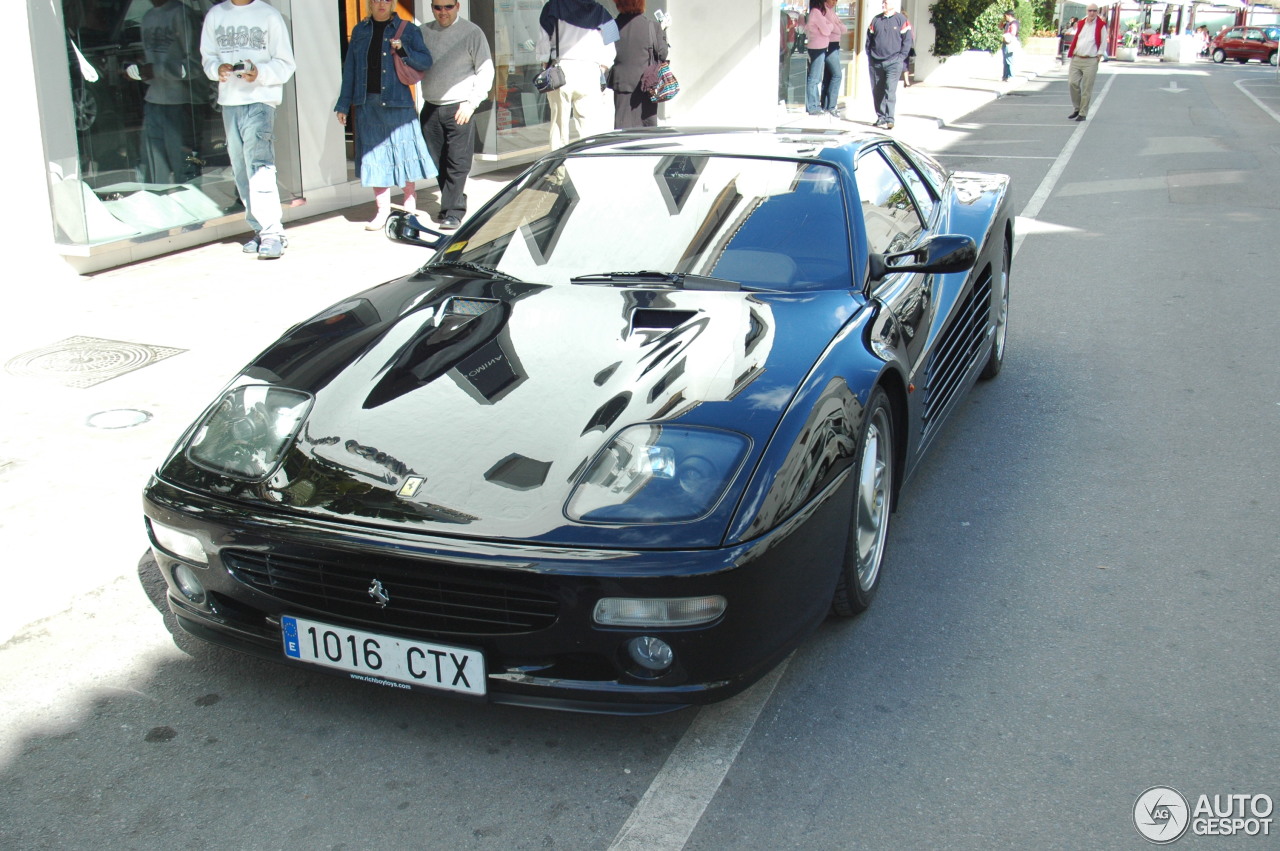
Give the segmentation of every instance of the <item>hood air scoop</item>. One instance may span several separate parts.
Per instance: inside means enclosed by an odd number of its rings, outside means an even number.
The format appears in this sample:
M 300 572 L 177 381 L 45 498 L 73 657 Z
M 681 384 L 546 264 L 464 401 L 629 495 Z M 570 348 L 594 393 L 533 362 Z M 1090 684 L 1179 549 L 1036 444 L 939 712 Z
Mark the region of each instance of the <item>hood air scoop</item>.
M 445 303 L 435 319 L 435 325 L 439 327 L 455 329 L 484 314 L 501 303 L 494 299 L 451 297 Z

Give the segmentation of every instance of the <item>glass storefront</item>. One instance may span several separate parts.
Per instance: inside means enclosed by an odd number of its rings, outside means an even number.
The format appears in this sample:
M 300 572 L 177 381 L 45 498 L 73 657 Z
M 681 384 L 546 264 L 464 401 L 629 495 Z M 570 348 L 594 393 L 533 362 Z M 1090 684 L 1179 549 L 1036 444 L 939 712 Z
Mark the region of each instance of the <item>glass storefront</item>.
M 233 183 L 215 85 L 201 69 L 199 42 L 203 17 L 216 0 L 60 0 L 66 29 L 66 51 L 72 95 L 77 154 L 74 163 L 64 163 L 53 190 L 54 216 L 59 242 L 86 245 L 124 239 L 144 239 L 202 225 L 207 222 L 244 212 Z M 292 84 L 277 114 L 277 168 L 283 203 L 301 200 L 301 180 L 296 147 L 279 143 L 296 124 Z M 288 2 L 274 4 L 288 18 Z
M 479 26 L 489 38 L 495 66 L 495 85 L 492 97 L 483 104 L 477 114 L 477 153 L 482 159 L 501 160 L 549 146 L 550 131 L 547 98 L 533 87 L 533 79 L 541 69 L 535 55 L 540 13 L 546 0 L 471 0 L 466 9 L 470 19 Z M 650 0 L 646 5 L 646 15 L 653 19 L 655 11 L 666 12 L 667 0 Z M 613 0 L 599 0 L 611 15 L 617 15 Z
M 780 7 L 779 83 L 778 101 L 793 110 L 801 110 L 805 107 L 806 87 L 809 60 L 805 27 L 809 8 L 808 0 L 785 0 Z M 854 52 L 861 49 L 861 35 L 857 17 L 858 13 L 857 3 L 837 2 L 836 10 L 847 30 L 842 42 L 843 58 L 845 69 L 841 85 L 841 97 L 847 97 L 857 90 L 856 81 L 850 77 Z
M 808 6 L 807 2 L 788 2 L 783 4 L 780 13 L 779 87 L 778 100 L 790 107 L 804 107 L 805 93 L 808 63 L 805 26 Z
M 87 256 L 108 243 L 156 240 L 215 224 L 235 222 L 245 212 L 234 187 L 215 83 L 207 79 L 200 64 L 199 43 L 204 17 L 219 0 L 54 0 L 50 11 L 65 27 L 65 55 L 74 119 L 74 144 L 62 133 L 46 138 L 57 242 Z M 548 100 L 531 83 L 541 67 L 534 55 L 543 0 L 467 0 L 461 13 L 482 28 L 489 41 L 496 71 L 493 92 L 476 113 L 477 159 L 498 167 L 507 159 L 517 163 L 547 149 L 550 137 Z M 277 179 L 284 205 L 304 204 L 301 147 L 329 151 L 316 129 L 315 109 L 328 114 L 335 96 L 313 69 L 305 80 L 288 83 L 275 123 Z M 295 32 L 317 33 L 327 17 L 339 32 L 339 51 L 332 70 L 337 78 L 349 28 L 368 13 L 366 0 L 269 0 Z M 430 3 L 398 0 L 395 9 L 404 17 L 431 20 Z M 295 55 L 315 61 L 315 42 L 300 45 L 294 40 Z M 649 0 L 645 14 L 666 13 L 670 0 Z M 299 115 L 297 87 L 306 83 L 307 115 Z M 319 182 L 313 173 L 308 180 L 322 192 L 342 183 Z M 608 13 L 617 15 L 613 0 L 600 0 Z M 331 181 L 329 164 L 318 170 Z

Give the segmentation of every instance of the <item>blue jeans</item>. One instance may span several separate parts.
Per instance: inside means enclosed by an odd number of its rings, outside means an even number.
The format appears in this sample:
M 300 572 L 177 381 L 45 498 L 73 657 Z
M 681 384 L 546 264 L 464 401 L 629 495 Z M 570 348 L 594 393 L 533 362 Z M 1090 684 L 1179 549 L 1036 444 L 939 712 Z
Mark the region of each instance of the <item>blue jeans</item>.
M 824 49 L 809 49 L 809 66 L 806 90 L 806 113 L 815 114 L 836 109 L 838 101 L 838 94 L 842 78 L 842 65 L 839 44 L 832 44 Z
M 274 126 L 275 108 L 265 104 L 249 104 L 236 106 L 222 105 L 223 122 L 227 137 L 228 152 L 238 193 L 246 209 L 246 220 L 260 237 L 283 237 L 282 213 L 274 159 Z
M 1007 45 L 1002 45 L 1002 58 L 1003 62 L 1002 73 L 1002 80 L 1008 81 L 1013 75 L 1013 61 L 1014 57 L 1013 50 Z

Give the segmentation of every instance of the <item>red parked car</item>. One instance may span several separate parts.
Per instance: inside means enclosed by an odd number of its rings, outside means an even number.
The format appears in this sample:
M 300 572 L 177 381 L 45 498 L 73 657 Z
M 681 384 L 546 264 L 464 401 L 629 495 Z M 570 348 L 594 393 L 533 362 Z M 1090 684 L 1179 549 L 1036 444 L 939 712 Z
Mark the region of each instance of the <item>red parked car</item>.
M 1274 27 L 1246 26 L 1235 26 L 1221 32 L 1211 41 L 1210 54 L 1215 63 L 1222 63 L 1231 58 L 1242 64 L 1253 58 L 1271 65 L 1277 65 L 1278 36 L 1280 38 L 1280 28 Z

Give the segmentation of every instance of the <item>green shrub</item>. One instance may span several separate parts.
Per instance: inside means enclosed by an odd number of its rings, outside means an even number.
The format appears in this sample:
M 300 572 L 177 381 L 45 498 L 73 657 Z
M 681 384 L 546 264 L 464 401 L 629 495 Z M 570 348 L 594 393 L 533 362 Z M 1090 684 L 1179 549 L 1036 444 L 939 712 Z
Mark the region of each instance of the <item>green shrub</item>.
M 929 6 L 931 22 L 935 29 L 935 40 L 931 51 L 934 56 L 945 57 L 955 55 L 966 50 L 998 51 L 1002 44 L 1004 10 L 1012 6 L 1019 22 L 1019 36 L 1022 43 L 1036 31 L 1051 26 L 1051 22 L 1041 22 L 1040 18 L 1043 13 L 1053 14 L 1052 0 L 1035 0 L 1011 3 L 1007 0 L 939 0 Z

